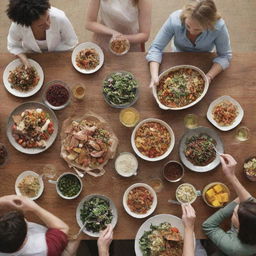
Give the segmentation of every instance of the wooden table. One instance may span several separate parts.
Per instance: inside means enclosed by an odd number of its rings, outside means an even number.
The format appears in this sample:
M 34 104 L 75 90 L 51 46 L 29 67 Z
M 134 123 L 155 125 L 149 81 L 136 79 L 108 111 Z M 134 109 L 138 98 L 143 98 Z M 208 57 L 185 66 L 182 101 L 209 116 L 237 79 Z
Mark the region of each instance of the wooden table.
M 35 54 L 30 56 L 42 66 L 45 76 L 45 83 L 52 80 L 61 79 L 72 87 L 77 83 L 83 83 L 86 87 L 86 99 L 82 102 L 72 102 L 66 109 L 56 112 L 61 127 L 62 121 L 74 113 L 82 114 L 87 111 L 93 111 L 100 115 L 110 123 L 120 142 L 117 153 L 125 151 L 133 152 L 130 142 L 130 137 L 132 130 L 121 125 L 119 121 L 119 110 L 109 107 L 104 101 L 102 95 L 102 82 L 106 75 L 113 71 L 124 70 L 132 72 L 138 80 L 140 85 L 140 97 L 134 107 L 138 109 L 141 115 L 141 119 L 152 117 L 159 118 L 170 124 L 175 134 L 176 140 L 175 146 L 171 154 L 164 160 L 157 162 L 149 162 L 139 159 L 139 168 L 138 175 L 130 178 L 122 178 L 114 171 L 114 160 L 109 161 L 106 167 L 107 171 L 103 177 L 95 178 L 87 175 L 83 180 L 84 188 L 81 195 L 75 200 L 64 200 L 57 195 L 54 185 L 45 183 L 45 190 L 43 194 L 36 202 L 67 222 L 71 228 L 71 233 L 78 232 L 78 227 L 75 216 L 76 208 L 80 200 L 85 196 L 92 193 L 103 194 L 113 199 L 118 209 L 119 218 L 114 235 L 114 239 L 133 239 L 139 227 L 145 220 L 134 219 L 127 214 L 122 205 L 123 194 L 127 187 L 136 182 L 147 182 L 151 179 L 157 177 L 161 178 L 161 168 L 166 161 L 173 159 L 179 160 L 178 151 L 179 141 L 185 130 L 183 123 L 183 119 L 186 114 L 191 113 L 198 115 L 200 125 L 210 127 L 218 132 L 225 145 L 225 152 L 230 153 L 238 160 L 238 177 L 251 193 L 255 194 L 255 184 L 247 180 L 242 173 L 242 163 L 248 156 L 255 155 L 256 137 L 255 127 L 256 123 L 255 101 L 256 79 L 255 65 L 256 53 L 240 54 L 234 54 L 231 67 L 214 79 L 207 94 L 202 101 L 195 106 L 183 111 L 163 111 L 157 105 L 148 86 L 150 79 L 147 62 L 143 53 L 130 53 L 122 57 L 118 57 L 106 54 L 104 66 L 96 73 L 91 75 L 84 75 L 76 72 L 71 63 L 71 52 L 65 53 L 55 53 Z M 10 145 L 6 137 L 6 123 L 9 113 L 16 107 L 26 101 L 41 101 L 42 89 L 35 95 L 27 99 L 17 98 L 8 93 L 2 84 L 0 91 L 0 120 L 1 129 L 0 138 L 1 142 L 6 144 L 9 152 L 9 160 L 6 166 L 2 167 L 0 171 L 1 186 L 0 191 L 1 196 L 15 193 L 14 188 L 16 178 L 23 170 L 34 170 L 40 172 L 44 164 L 54 164 L 57 168 L 59 174 L 69 170 L 66 163 L 60 157 L 60 136 L 58 136 L 54 144 L 45 152 L 38 155 L 26 155 L 19 152 Z M 245 111 L 245 115 L 241 125 L 246 125 L 250 130 L 250 140 L 245 142 L 238 142 L 234 137 L 235 131 L 222 132 L 213 127 L 206 119 L 206 114 L 209 104 L 220 95 L 230 95 L 239 101 Z M 179 206 L 167 204 L 169 198 L 174 199 L 177 186 L 183 182 L 188 182 L 194 184 L 196 188 L 202 190 L 209 182 L 220 181 L 226 182 L 219 167 L 212 171 L 205 173 L 198 173 L 187 170 L 182 181 L 174 184 L 163 181 L 164 188 L 158 195 L 158 206 L 153 214 L 169 213 L 174 215 L 181 216 L 181 210 Z M 162 67 L 162 71 L 174 65 L 189 64 L 197 66 L 206 72 L 210 68 L 213 55 L 209 53 L 202 54 L 188 53 L 168 53 L 164 55 Z M 197 239 L 204 237 L 201 227 L 202 222 L 215 211 L 207 206 L 199 197 L 194 204 L 197 214 L 197 218 L 195 231 Z M 1 59 L 0 68 L 2 74 L 6 66 L 14 57 L 9 54 L 0 54 Z M 235 196 L 231 186 L 229 186 L 232 192 L 232 199 Z M 38 221 L 35 217 L 31 218 Z

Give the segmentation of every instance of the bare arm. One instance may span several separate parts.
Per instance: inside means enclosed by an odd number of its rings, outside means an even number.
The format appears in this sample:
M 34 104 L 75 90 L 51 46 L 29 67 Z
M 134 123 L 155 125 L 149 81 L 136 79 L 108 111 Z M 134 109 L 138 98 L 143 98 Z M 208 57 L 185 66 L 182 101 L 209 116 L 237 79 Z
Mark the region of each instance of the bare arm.
M 88 5 L 86 17 L 86 29 L 96 33 L 108 35 L 113 36 L 120 34 L 119 32 L 108 27 L 98 22 L 97 21 L 98 14 L 100 6 L 100 0 L 90 0 Z
M 214 78 L 216 76 L 221 72 L 222 72 L 223 69 L 219 63 L 214 63 L 211 68 L 206 75 L 209 81 L 210 84 L 211 82 Z
M 195 252 L 194 241 L 194 225 L 196 216 L 195 213 L 194 208 L 189 204 L 182 204 L 182 210 L 183 214 L 182 215 L 182 219 L 184 226 L 185 230 L 184 231 L 184 239 L 183 252 L 183 256 L 195 256 L 194 250 Z
M 152 87 L 158 85 L 159 81 L 159 70 L 160 64 L 157 62 L 152 61 L 152 62 L 149 63 L 150 68 L 151 80 L 149 87 Z
M 143 43 L 147 41 L 148 41 L 150 35 L 151 23 L 151 19 L 152 1 L 150 0 L 139 0 L 138 6 L 139 12 L 139 33 L 136 34 L 124 35 L 131 43 Z
M 31 212 L 33 213 L 41 219 L 48 228 L 53 228 L 58 229 L 65 233 L 66 234 L 68 234 L 69 229 L 68 225 L 59 218 L 54 215 L 41 207 L 38 205 L 33 201 L 25 197 L 21 196 L 11 195 L 13 196 L 9 196 L 1 198 L 0 203 L 1 201 L 5 204 L 6 204 L 11 207 L 24 212 Z
M 235 170 L 237 163 L 233 157 L 231 155 L 227 154 L 222 154 L 220 160 L 221 158 L 222 170 L 226 177 L 232 185 L 241 203 L 242 202 L 248 200 L 251 196 L 251 195 L 243 186 L 238 179 L 235 174 Z
M 31 66 L 25 54 L 23 53 L 21 53 L 17 55 L 21 61 L 25 66 L 27 68 L 29 68 Z

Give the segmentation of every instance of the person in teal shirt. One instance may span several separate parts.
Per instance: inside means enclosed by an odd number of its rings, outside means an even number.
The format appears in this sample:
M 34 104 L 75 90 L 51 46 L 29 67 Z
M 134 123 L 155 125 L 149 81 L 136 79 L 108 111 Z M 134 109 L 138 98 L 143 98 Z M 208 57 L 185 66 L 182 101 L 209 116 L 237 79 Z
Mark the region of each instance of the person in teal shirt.
M 232 185 L 238 197 L 238 198 L 233 201 L 223 208 L 219 210 L 205 221 L 202 226 L 205 233 L 212 242 L 218 247 L 219 251 L 216 255 L 243 256 L 251 256 L 256 254 L 256 200 L 252 196 L 240 183 L 235 174 L 236 161 L 231 155 L 223 154 L 221 156 L 222 170 L 227 179 Z M 220 227 L 221 223 L 226 219 L 231 217 L 231 229 L 226 232 Z
M 151 81 L 150 86 L 151 87 L 159 83 L 158 75 L 159 71 L 159 67 L 162 60 L 162 53 L 167 44 L 173 39 L 175 44 L 171 47 L 173 52 L 210 52 L 216 49 L 217 57 L 213 59 L 213 64 L 212 66 L 206 75 L 210 83 L 215 76 L 228 67 L 232 57 L 229 35 L 225 22 L 217 12 L 215 4 L 213 0 L 200 0 L 196 1 L 191 1 L 181 10 L 176 11 L 171 14 L 158 33 L 151 46 L 146 57 L 147 60 L 150 64 Z

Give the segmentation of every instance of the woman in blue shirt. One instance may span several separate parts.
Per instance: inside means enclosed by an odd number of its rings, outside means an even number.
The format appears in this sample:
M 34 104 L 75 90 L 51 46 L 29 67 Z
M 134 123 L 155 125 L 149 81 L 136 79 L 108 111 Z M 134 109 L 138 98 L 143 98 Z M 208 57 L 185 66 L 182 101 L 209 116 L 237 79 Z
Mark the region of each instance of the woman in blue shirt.
M 174 41 L 174 46 L 172 51 L 177 52 L 211 52 L 216 46 L 217 57 L 213 59 L 213 65 L 206 75 L 210 83 L 216 75 L 229 66 L 229 63 L 232 57 L 229 35 L 226 25 L 224 21 L 217 12 L 215 4 L 212 0 L 195 0 L 190 2 L 181 10 L 176 11 L 171 14 L 158 33 L 149 50 L 146 58 L 150 64 L 151 81 L 150 86 L 157 85 L 159 81 L 158 79 L 159 67 L 162 60 L 162 52 L 172 38 Z

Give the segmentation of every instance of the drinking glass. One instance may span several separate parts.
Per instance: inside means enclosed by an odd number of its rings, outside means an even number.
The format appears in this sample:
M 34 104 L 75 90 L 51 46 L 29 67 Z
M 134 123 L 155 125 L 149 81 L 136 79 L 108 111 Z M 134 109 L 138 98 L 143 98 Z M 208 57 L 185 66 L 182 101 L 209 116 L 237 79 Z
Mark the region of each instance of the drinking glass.
M 198 127 L 198 119 L 197 115 L 193 114 L 187 114 L 184 118 L 184 124 L 186 128 L 191 129 Z

